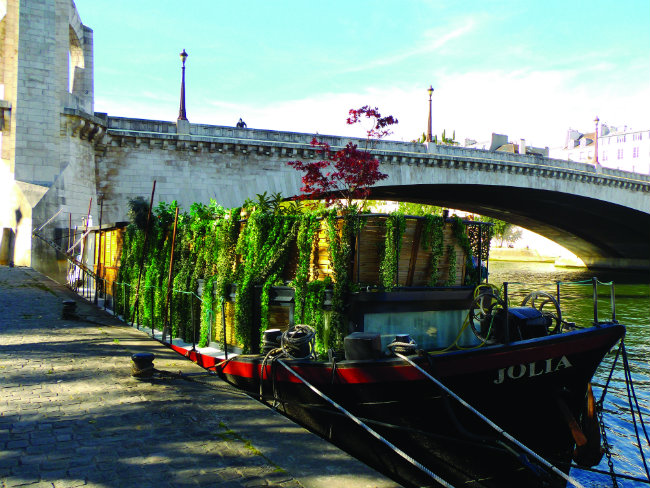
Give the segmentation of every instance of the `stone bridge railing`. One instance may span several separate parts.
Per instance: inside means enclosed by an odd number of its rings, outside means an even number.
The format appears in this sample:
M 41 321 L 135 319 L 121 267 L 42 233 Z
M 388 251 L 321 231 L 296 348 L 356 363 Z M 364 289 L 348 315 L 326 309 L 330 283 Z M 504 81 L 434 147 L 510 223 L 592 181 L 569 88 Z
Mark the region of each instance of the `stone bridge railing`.
M 521 154 L 448 146 L 395 141 L 375 141 L 372 150 L 382 164 L 402 164 L 441 167 L 474 171 L 499 172 L 590 183 L 650 193 L 650 176 L 576 162 L 548 158 L 534 154 Z M 160 146 L 167 149 L 216 152 L 253 153 L 269 156 L 310 159 L 318 157 L 317 152 L 310 144 L 315 135 L 302 133 L 196 124 L 190 124 L 190 135 L 177 134 L 177 124 L 173 122 L 111 117 L 96 113 L 96 118 L 102 119 L 107 127 L 103 144 Z M 351 141 L 363 146 L 365 139 L 323 135 L 317 135 L 318 140 L 329 143 L 333 148 L 342 147 Z

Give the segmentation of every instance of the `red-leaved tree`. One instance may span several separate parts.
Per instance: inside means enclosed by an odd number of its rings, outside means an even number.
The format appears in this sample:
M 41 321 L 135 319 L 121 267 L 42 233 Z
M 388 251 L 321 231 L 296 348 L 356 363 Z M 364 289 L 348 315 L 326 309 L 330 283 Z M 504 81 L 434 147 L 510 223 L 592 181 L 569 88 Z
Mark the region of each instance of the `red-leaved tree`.
M 392 133 L 389 127 L 399 122 L 392 116 L 382 117 L 377 108 L 372 108 L 365 106 L 358 109 L 351 109 L 346 122 L 350 125 L 361 122 L 364 118 L 370 121 L 371 125 L 367 132 L 366 145 L 364 149 L 359 149 L 357 144 L 350 142 L 343 148 L 337 151 L 333 151 L 328 143 L 318 141 L 315 137 L 311 142 L 321 156 L 321 160 L 313 162 L 291 161 L 287 163 L 298 171 L 304 171 L 302 193 L 295 199 L 324 199 L 328 206 L 336 202 L 342 207 L 350 207 L 354 200 L 364 200 L 370 195 L 370 187 L 379 181 L 386 179 L 387 175 L 379 171 L 379 161 L 369 151 L 371 140 L 378 140 Z

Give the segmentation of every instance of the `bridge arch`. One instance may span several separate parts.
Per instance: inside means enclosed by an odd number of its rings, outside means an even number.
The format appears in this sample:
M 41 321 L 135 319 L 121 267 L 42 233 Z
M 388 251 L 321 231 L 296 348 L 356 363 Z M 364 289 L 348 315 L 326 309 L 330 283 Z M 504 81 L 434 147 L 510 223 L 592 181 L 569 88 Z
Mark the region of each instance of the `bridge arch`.
M 533 231 L 554 241 L 576 254 L 590 268 L 650 269 L 650 191 L 642 189 L 634 174 L 621 175 L 612 180 L 592 166 L 573 168 L 552 167 L 548 158 L 540 158 L 537 164 L 527 165 L 490 162 L 434 160 L 431 164 L 383 165 L 382 170 L 390 175 L 384 184 L 373 188 L 371 198 L 432 204 L 473 212 L 507 221 Z M 639 190 L 645 197 L 639 199 Z

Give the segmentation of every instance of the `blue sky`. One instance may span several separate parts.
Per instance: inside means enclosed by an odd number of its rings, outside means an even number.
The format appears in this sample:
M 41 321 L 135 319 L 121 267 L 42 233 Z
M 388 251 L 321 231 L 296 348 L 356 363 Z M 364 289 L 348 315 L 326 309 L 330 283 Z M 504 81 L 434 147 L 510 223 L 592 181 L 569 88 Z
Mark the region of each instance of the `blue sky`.
M 249 127 L 360 136 L 362 128 L 345 126 L 346 110 L 368 104 L 401 120 L 391 139 L 412 140 L 426 130 L 429 84 L 433 85 L 433 131 L 456 131 L 457 138 L 487 139 L 493 131 L 542 146 L 561 145 L 568 127 L 591 131 L 596 114 L 604 123 L 650 129 L 650 4 L 649 0 L 535 1 L 332 1 L 326 2 L 189 0 L 183 3 L 169 0 L 75 0 L 82 22 L 94 30 L 96 110 L 118 116 L 171 120 L 177 118 L 180 77 L 180 50 L 188 50 L 186 111 L 190 122 L 233 126 L 241 116 Z

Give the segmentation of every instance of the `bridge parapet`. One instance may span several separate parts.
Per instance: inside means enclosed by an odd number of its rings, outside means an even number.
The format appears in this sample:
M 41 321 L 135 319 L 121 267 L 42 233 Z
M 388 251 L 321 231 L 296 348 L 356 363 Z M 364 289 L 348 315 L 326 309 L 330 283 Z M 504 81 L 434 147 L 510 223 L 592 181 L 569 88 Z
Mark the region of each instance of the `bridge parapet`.
M 109 117 L 105 114 L 95 114 L 96 118 L 104 120 L 107 128 L 107 137 L 101 145 L 133 146 L 137 147 L 144 143 L 149 148 L 157 147 L 165 149 L 266 155 L 275 158 L 317 158 L 317 151 L 310 145 L 314 136 L 334 148 L 342 147 L 351 141 L 361 146 L 366 143 L 366 139 L 269 130 L 198 124 L 190 124 L 190 134 L 177 134 L 175 122 L 115 117 Z M 519 154 L 462 147 L 395 141 L 373 141 L 372 151 L 382 163 L 389 164 L 443 167 L 457 169 L 525 175 L 591 183 L 650 193 L 650 175 L 644 175 L 578 162 L 548 158 L 534 154 Z
M 271 143 L 275 142 L 303 147 L 310 147 L 313 138 L 317 137 L 319 141 L 326 142 L 333 147 L 343 147 L 349 142 L 353 142 L 361 146 L 366 143 L 366 139 L 316 134 L 301 133 L 286 131 L 281 131 L 200 124 L 190 124 L 190 136 L 191 140 L 224 139 L 240 140 L 244 142 Z M 161 137 L 166 135 L 174 137 L 188 137 L 183 135 L 177 136 L 175 122 L 114 117 L 109 117 L 104 114 L 96 114 L 97 116 L 105 118 L 109 132 L 117 134 L 149 134 L 153 137 L 157 135 Z M 397 141 L 373 141 L 372 146 L 378 150 L 397 152 L 412 152 L 426 154 L 427 148 L 423 144 Z

